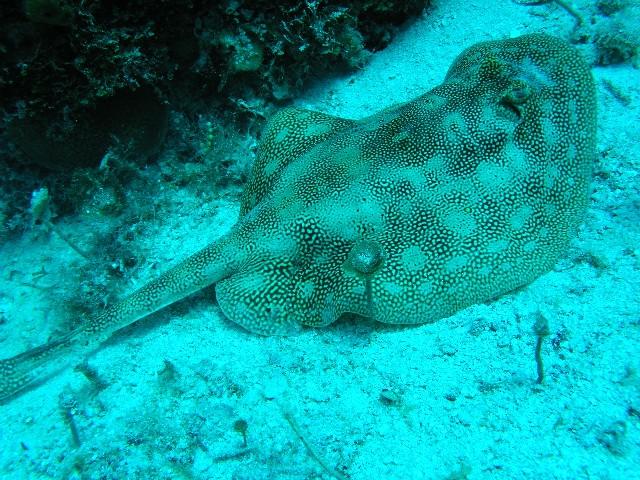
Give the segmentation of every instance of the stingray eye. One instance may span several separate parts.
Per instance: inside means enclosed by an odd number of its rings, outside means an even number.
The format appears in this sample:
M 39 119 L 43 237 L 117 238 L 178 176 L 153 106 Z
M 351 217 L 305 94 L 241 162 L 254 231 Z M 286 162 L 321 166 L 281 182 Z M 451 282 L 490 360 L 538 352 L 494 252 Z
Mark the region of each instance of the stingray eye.
M 349 253 L 349 256 L 347 261 L 348 265 L 356 271 L 363 274 L 372 274 L 382 264 L 383 258 L 383 252 L 381 247 L 377 242 L 369 240 L 363 240 L 356 243 Z
M 522 115 L 522 108 L 531 96 L 532 90 L 528 83 L 521 80 L 515 80 L 504 93 L 499 103 L 502 107 L 513 115 L 519 120 Z

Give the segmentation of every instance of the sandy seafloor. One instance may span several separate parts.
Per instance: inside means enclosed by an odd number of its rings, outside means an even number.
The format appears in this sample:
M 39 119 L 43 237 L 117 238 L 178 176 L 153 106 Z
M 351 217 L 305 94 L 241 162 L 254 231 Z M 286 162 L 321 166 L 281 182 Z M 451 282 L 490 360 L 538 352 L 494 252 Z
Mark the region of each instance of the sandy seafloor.
M 640 479 L 640 198 L 639 167 L 640 71 L 628 64 L 594 68 L 599 104 L 598 157 L 590 208 L 577 238 L 556 268 L 525 288 L 433 324 L 395 329 L 364 322 L 342 321 L 321 330 L 307 329 L 291 337 L 256 337 L 223 318 L 210 290 L 158 313 L 118 335 L 89 358 L 89 363 L 108 385 L 98 393 L 82 374 L 69 370 L 0 408 L 0 479 L 170 479 L 302 479 L 331 478 L 314 459 L 284 416 L 293 417 L 316 454 L 351 479 Z M 335 114 L 359 119 L 388 105 L 415 97 L 441 82 L 450 63 L 463 48 L 479 41 L 541 31 L 567 38 L 573 22 L 563 10 L 547 6 L 528 8 L 508 2 L 443 0 L 404 30 L 360 72 L 314 86 L 296 103 Z M 26 234 L 1 246 L 0 308 L 5 322 L 0 325 L 0 354 L 4 358 L 45 341 L 55 326 L 61 299 L 82 295 L 75 273 L 86 263 L 55 236 Z M 121 285 L 122 296 L 229 230 L 238 213 L 238 198 L 227 196 L 204 204 L 196 197 L 174 188 L 162 194 L 163 216 L 149 221 L 146 234 L 137 240 L 146 260 L 134 279 Z M 533 318 L 538 311 L 549 319 L 551 334 L 542 345 L 547 377 L 542 385 L 535 384 Z M 57 223 L 81 242 L 101 227 L 80 218 L 63 218 Z M 59 400 L 61 393 L 70 399 L 80 445 L 75 445 Z M 625 106 L 603 87 L 607 79 L 632 100 Z M 240 418 L 247 422 L 246 445 L 233 424 Z M 174 376 L 166 375 L 165 360 L 176 366 Z M 394 396 L 392 403 L 380 401 L 383 390 Z

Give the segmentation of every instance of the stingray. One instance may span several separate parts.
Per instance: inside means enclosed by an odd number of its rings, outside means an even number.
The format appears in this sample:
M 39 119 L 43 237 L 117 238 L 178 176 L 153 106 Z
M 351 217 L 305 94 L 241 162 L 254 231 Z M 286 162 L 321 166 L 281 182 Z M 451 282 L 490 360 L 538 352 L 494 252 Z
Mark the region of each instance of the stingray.
M 552 36 L 536 34 L 476 44 L 460 54 L 448 71 L 443 83 L 420 97 L 357 121 L 299 108 L 285 108 L 275 115 L 265 128 L 253 170 L 241 200 L 241 216 L 235 227 L 226 235 L 115 304 L 84 319 L 80 327 L 41 346 L 0 362 L 0 402 L 9 400 L 86 355 L 117 330 L 214 283 L 217 300 L 226 318 L 259 335 L 287 334 L 302 326 L 324 327 L 348 313 L 390 324 L 431 323 L 478 302 L 485 302 L 524 285 L 551 269 L 566 249 L 586 210 L 595 149 L 596 114 L 594 85 L 589 68 L 575 48 Z

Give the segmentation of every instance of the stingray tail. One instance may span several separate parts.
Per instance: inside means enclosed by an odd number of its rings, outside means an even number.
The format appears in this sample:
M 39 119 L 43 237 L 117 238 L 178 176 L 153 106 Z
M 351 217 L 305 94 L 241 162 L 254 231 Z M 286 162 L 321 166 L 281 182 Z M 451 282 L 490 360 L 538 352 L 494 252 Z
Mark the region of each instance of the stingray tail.
M 0 361 L 0 404 L 4 404 L 28 390 L 35 387 L 68 364 L 62 365 L 54 365 L 57 354 L 62 351 L 69 351 L 73 344 L 73 339 L 76 335 L 77 331 L 73 331 L 68 334 L 10 358 Z M 64 359 L 70 359 L 68 355 Z
M 0 360 L 0 404 L 5 403 L 38 385 L 70 365 L 80 361 L 114 332 L 229 275 L 237 264 L 237 258 L 228 251 L 228 237 L 203 249 L 122 300 L 108 307 L 100 313 L 88 318 L 82 326 L 60 337 L 11 358 Z

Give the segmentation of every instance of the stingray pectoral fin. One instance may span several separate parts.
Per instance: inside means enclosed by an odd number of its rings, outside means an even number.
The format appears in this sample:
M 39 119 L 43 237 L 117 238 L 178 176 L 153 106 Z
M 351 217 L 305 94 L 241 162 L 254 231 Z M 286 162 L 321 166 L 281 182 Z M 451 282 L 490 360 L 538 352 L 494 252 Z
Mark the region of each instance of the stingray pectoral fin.
M 0 360 L 0 403 L 5 403 L 37 385 L 70 365 L 78 362 L 116 331 L 223 278 L 231 272 L 239 260 L 238 256 L 230 254 L 227 241 L 224 239 L 205 248 L 122 300 L 108 307 L 100 313 L 87 318 L 81 326 L 61 337 L 10 358 Z
M 291 291 L 285 280 L 280 278 L 276 284 L 267 286 L 261 283 L 256 273 L 245 273 L 243 274 L 236 274 L 216 284 L 216 298 L 223 313 L 230 320 L 253 333 L 261 335 L 290 335 L 300 330 L 301 324 L 295 317 L 295 309 L 291 302 Z

